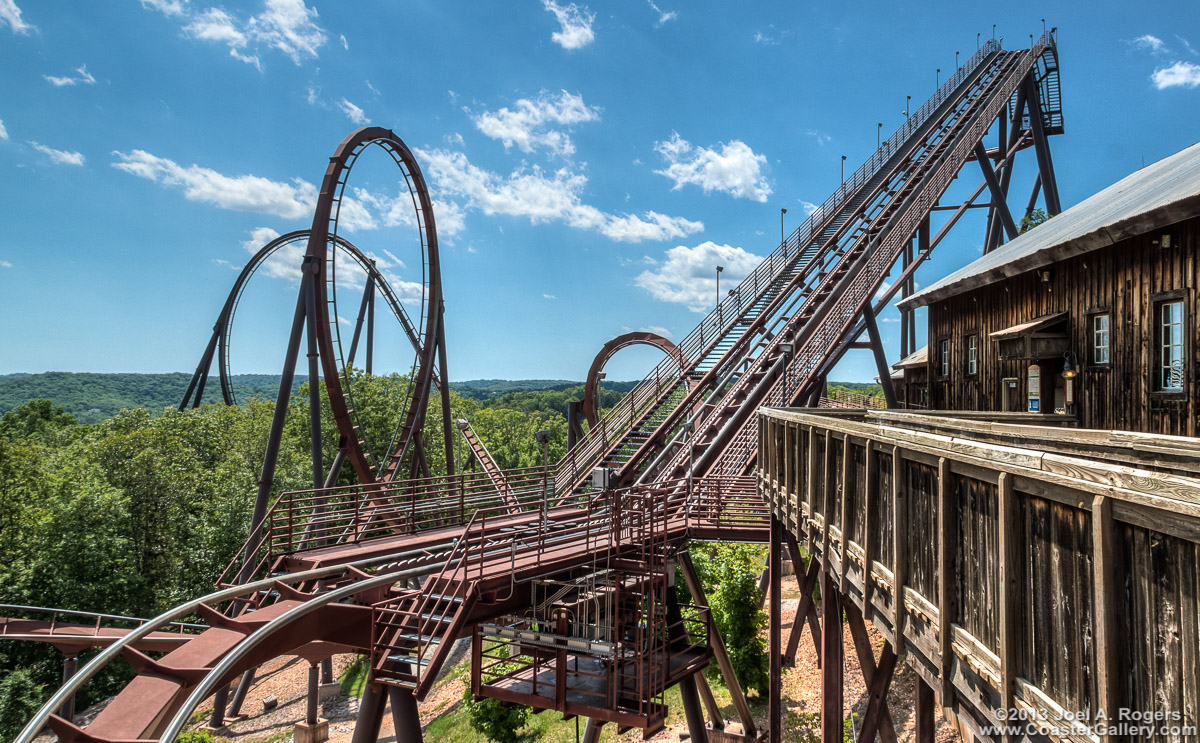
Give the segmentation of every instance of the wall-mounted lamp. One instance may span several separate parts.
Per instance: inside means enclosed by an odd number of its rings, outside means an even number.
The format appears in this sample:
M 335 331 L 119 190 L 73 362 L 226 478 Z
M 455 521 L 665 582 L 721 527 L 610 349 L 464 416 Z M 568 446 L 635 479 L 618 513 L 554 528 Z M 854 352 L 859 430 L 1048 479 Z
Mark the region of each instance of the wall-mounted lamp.
M 1062 376 L 1067 379 L 1073 379 L 1078 377 L 1078 363 L 1074 353 L 1071 351 L 1064 352 L 1064 367 L 1062 372 Z

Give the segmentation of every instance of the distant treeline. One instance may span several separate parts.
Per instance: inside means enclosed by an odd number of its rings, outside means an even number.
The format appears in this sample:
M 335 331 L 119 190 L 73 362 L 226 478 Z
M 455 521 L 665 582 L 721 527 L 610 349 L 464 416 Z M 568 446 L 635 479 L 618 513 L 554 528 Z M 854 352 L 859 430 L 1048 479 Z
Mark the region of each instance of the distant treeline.
M 143 408 L 157 416 L 164 408 L 178 406 L 191 378 L 189 373 L 152 374 L 47 372 L 38 374 L 13 374 L 0 376 L 0 415 L 34 400 L 46 399 L 63 408 L 81 423 L 92 424 L 104 421 L 122 410 Z M 454 382 L 451 388 L 463 397 L 479 401 L 486 407 L 501 407 L 515 410 L 557 414 L 565 419 L 566 402 L 582 398 L 582 384 L 576 381 L 562 380 L 492 380 Z M 233 375 L 234 392 L 240 403 L 256 397 L 274 401 L 278 391 L 281 376 L 262 374 Z M 637 383 L 605 381 L 603 389 L 606 406 L 610 406 Z M 221 402 L 219 380 L 212 376 L 206 384 L 204 401 Z M 293 395 L 307 379 L 299 374 L 293 384 Z

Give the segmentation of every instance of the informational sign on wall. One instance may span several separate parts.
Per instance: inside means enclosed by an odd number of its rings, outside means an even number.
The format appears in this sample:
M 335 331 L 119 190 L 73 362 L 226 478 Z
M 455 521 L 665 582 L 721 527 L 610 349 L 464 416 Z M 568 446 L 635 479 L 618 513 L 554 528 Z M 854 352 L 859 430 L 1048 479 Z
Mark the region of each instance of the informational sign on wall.
M 1040 367 L 1036 364 L 1031 364 L 1028 369 L 1027 387 L 1028 393 L 1028 412 L 1040 412 Z

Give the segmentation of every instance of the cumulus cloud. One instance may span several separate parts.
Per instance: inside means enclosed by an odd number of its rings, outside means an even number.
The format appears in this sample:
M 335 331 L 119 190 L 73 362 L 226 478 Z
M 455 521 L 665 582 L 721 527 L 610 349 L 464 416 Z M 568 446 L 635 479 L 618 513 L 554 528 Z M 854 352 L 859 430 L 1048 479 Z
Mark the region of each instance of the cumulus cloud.
M 588 12 L 586 6 L 580 7 L 574 3 L 565 6 L 561 6 L 553 0 L 544 0 L 544 8 L 554 14 L 560 25 L 560 30 L 552 33 L 552 40 L 557 43 L 565 49 L 572 50 L 586 46 L 594 40 L 595 36 L 592 27 L 596 14 Z
M 85 157 L 79 152 L 69 151 L 56 149 L 40 144 L 34 140 L 28 143 L 36 150 L 48 156 L 53 163 L 80 166 L 84 165 L 85 161 Z
M 1200 85 L 1200 66 L 1186 61 L 1179 61 L 1168 67 L 1158 69 L 1151 75 L 1151 79 L 1157 89 L 1161 90 L 1173 87 L 1183 87 L 1194 88 Z
M 365 114 L 363 109 L 343 97 L 338 105 L 345 115 L 354 123 L 361 126 L 370 123 L 370 119 Z
M 317 187 L 297 177 L 290 184 L 252 175 L 227 176 L 214 170 L 196 165 L 182 166 L 170 159 L 156 156 L 146 151 L 136 149 L 126 153 L 116 151 L 112 153 L 119 161 L 112 164 L 115 168 L 162 185 L 181 189 L 188 200 L 212 204 L 226 209 L 272 215 L 288 219 L 299 219 L 311 216 L 317 197 Z
M 196 39 L 226 45 L 234 58 L 261 67 L 259 49 L 263 47 L 277 50 L 285 54 L 298 66 L 304 58 L 317 58 L 319 49 L 327 42 L 326 32 L 316 23 L 317 11 L 306 6 L 304 0 L 265 0 L 263 12 L 245 19 L 237 18 L 222 8 L 212 7 L 198 13 L 191 13 L 186 3 L 163 0 L 142 0 L 145 7 L 157 9 L 170 16 L 178 16 L 187 23 L 183 26 L 184 34 Z
M 642 215 L 628 214 L 617 215 L 607 213 L 582 201 L 582 194 L 587 182 L 587 178 L 564 167 L 551 173 L 536 167 L 517 169 L 505 177 L 471 164 L 464 153 L 439 149 L 417 151 L 438 191 L 459 199 L 464 207 L 478 210 L 488 215 L 503 215 L 528 218 L 531 224 L 561 222 L 575 228 L 595 231 L 617 241 L 631 242 L 672 239 L 695 233 L 703 229 L 703 223 L 649 211 Z
M 716 266 L 723 266 L 722 283 L 731 288 L 756 268 L 763 259 L 738 247 L 706 241 L 694 247 L 677 246 L 667 251 L 665 260 L 652 269 L 644 271 L 635 279 L 635 284 L 648 291 L 656 300 L 686 305 L 692 312 L 705 312 L 714 306 L 717 289 Z
M 500 140 L 507 149 L 515 145 L 523 152 L 528 153 L 539 147 L 543 147 L 558 155 L 571 155 L 576 150 L 569 136 L 560 130 L 551 128 L 552 125 L 570 126 L 600 120 L 600 109 L 585 104 L 581 95 L 572 95 L 564 90 L 556 97 L 543 90 L 536 100 L 522 99 L 517 101 L 512 109 L 504 107 L 495 112 L 487 111 L 471 117 L 477 129 L 490 138 Z
M 4 22 L 8 24 L 12 32 L 18 34 L 27 34 L 36 28 L 22 20 L 22 10 L 16 5 L 14 0 L 0 0 L 0 22 Z
M 639 332 L 648 332 L 657 334 L 666 338 L 671 338 L 672 336 L 671 332 L 666 328 L 662 326 L 652 325 L 639 328 Z
M 818 207 L 818 205 L 808 201 L 800 200 L 801 208 L 806 216 L 810 215 L 816 211 Z
M 0 260 L 0 267 L 5 268 L 12 268 L 13 264 L 9 261 L 5 260 Z
M 670 140 L 656 143 L 655 148 L 668 164 L 666 169 L 654 171 L 675 181 L 674 190 L 678 190 L 689 184 L 700 186 L 706 192 L 717 190 L 738 197 L 764 202 L 772 191 L 763 172 L 767 164 L 766 157 L 754 153 L 750 147 L 738 139 L 718 145 L 719 150 L 692 145 L 674 132 Z
M 9 136 L 5 127 L 2 120 L 0 120 L 0 140 L 9 141 Z
M 75 69 L 75 75 L 62 77 L 43 75 L 46 80 L 56 87 L 73 86 L 81 84 L 91 85 L 95 83 L 95 79 L 86 69 L 86 65 L 82 65 Z

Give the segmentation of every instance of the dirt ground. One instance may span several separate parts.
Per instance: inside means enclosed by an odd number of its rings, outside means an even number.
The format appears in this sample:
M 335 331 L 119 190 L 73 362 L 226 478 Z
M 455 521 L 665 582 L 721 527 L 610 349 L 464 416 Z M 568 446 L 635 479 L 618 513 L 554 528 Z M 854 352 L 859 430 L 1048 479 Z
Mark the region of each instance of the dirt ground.
M 247 696 L 243 711 L 250 716 L 229 722 L 230 740 L 234 743 L 290 743 L 294 724 L 304 718 L 306 707 L 307 663 L 298 657 L 279 658 L 265 666 Z M 807 631 L 801 641 L 795 667 L 784 669 L 783 688 L 786 740 L 796 739 L 800 728 L 817 723 L 820 707 L 820 677 L 814 645 Z M 916 676 L 901 659 L 889 695 L 889 706 L 901 741 L 913 741 L 915 720 L 913 709 Z M 330 721 L 330 743 L 350 743 L 359 701 L 340 694 L 322 703 L 322 716 Z M 867 704 L 866 689 L 849 630 L 844 628 L 846 714 L 864 715 Z M 464 685 L 464 680 L 459 675 L 438 686 L 419 706 L 423 726 L 460 706 Z M 686 728 L 681 723 L 670 726 L 652 738 L 655 743 L 671 743 L 687 738 Z M 785 598 L 781 606 L 785 643 L 799 602 L 797 598 Z M 957 731 L 941 717 L 937 714 L 937 742 L 960 741 Z M 379 740 L 390 743 L 395 740 L 391 714 L 385 714 Z M 334 669 L 338 676 L 353 662 L 354 655 L 335 656 Z M 884 640 L 868 622 L 867 630 L 878 659 Z M 277 697 L 279 706 L 265 713 L 261 701 L 268 696 Z M 640 735 L 632 733 L 625 736 L 640 740 Z M 757 721 L 765 727 L 765 718 Z

